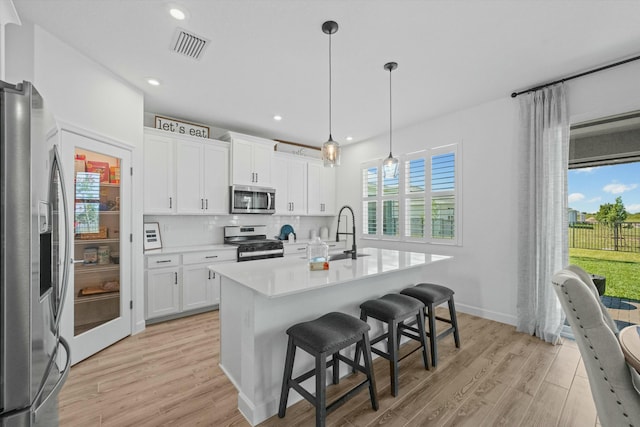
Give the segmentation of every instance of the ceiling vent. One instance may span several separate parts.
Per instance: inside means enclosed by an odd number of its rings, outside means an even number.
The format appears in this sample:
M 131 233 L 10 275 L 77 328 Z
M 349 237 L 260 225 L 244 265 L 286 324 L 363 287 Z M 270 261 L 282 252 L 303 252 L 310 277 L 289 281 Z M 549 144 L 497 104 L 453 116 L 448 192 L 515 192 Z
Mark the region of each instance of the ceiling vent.
M 173 39 L 171 47 L 172 51 L 185 56 L 198 60 L 200 59 L 210 42 L 210 40 L 192 33 L 178 27 Z

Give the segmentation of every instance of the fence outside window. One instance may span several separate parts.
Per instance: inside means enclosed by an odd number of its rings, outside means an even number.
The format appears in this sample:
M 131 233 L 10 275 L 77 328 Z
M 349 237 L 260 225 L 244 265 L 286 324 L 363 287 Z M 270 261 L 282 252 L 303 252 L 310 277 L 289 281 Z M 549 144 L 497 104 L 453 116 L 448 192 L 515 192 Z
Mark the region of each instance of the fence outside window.
M 569 224 L 568 233 L 569 247 L 573 248 L 603 250 L 640 253 L 640 222 L 626 222 L 620 224 L 617 228 L 597 223 L 593 224 L 589 223 L 575 223 Z

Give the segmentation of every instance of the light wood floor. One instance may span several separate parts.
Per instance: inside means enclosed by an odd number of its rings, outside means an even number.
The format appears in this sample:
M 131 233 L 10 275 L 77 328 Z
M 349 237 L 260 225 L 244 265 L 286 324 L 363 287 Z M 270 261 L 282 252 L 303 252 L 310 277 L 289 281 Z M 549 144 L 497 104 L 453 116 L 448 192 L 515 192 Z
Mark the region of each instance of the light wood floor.
M 387 425 L 392 426 L 447 426 L 458 425 L 481 426 L 597 426 L 597 418 L 585 371 L 575 342 L 565 340 L 562 345 L 552 346 L 532 337 L 515 332 L 513 327 L 458 312 L 462 347 L 456 350 L 451 336 L 439 341 L 439 365 L 425 372 L 419 351 L 401 361 L 400 394 L 394 399 L 389 392 L 388 362 L 379 358 L 374 362 L 380 408 L 377 412 L 372 410 L 365 390 L 328 416 L 328 425 L 353 426 Z M 60 396 L 60 426 L 245 426 L 249 425 L 237 409 L 237 392 L 219 368 L 219 321 L 217 311 L 149 326 L 144 332 L 125 339 L 73 367 Z M 314 410 L 305 400 L 287 409 L 284 420 L 275 416 L 264 422 L 264 426 L 314 425 Z M 329 388 L 329 396 L 334 395 L 357 379 L 352 376 Z

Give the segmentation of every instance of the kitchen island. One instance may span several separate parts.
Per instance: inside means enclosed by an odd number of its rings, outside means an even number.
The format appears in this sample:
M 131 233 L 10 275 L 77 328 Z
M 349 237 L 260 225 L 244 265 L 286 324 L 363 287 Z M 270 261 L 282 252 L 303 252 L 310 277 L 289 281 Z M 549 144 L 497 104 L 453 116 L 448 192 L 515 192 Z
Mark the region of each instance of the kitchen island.
M 359 317 L 359 305 L 367 299 L 376 298 L 390 292 L 395 292 L 419 282 L 428 281 L 428 266 L 432 263 L 452 258 L 448 256 L 372 248 L 364 248 L 356 260 L 346 259 L 331 261 L 329 270 L 311 272 L 305 257 L 276 258 L 246 262 L 212 265 L 210 269 L 221 275 L 220 327 L 220 366 L 239 391 L 238 408 L 253 426 L 277 413 L 287 344 L 286 329 L 296 323 L 313 319 L 331 311 L 339 311 Z M 296 353 L 295 374 L 313 366 L 313 358 L 303 351 Z M 289 406 L 302 398 L 292 389 L 289 399 Z M 378 332 L 382 325 L 371 323 L 373 335 Z M 304 385 L 313 392 L 314 384 L 312 379 Z M 341 373 L 348 374 L 344 365 Z

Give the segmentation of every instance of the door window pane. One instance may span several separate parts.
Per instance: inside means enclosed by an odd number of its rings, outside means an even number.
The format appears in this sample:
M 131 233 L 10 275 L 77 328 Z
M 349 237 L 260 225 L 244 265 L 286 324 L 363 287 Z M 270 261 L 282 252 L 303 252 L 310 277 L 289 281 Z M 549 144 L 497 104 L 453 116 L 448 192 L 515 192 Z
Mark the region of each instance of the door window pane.
M 432 237 L 443 239 L 453 239 L 455 236 L 455 198 L 452 194 L 451 196 L 437 196 L 432 198 Z
M 405 236 L 413 238 L 424 238 L 425 200 L 422 196 L 421 198 L 411 198 L 406 200 L 406 206 L 405 211 L 406 213 Z
M 386 236 L 399 236 L 399 204 L 398 200 L 383 200 L 383 234 Z

